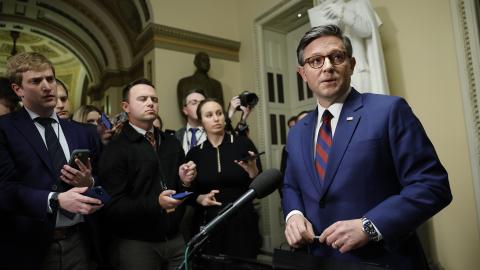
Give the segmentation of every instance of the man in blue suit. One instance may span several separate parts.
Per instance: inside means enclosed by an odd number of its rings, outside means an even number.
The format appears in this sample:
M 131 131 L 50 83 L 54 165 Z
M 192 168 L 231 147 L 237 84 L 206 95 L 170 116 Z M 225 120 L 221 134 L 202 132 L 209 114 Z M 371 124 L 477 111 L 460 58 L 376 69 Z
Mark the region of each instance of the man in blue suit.
M 296 248 L 306 245 L 311 254 L 344 261 L 365 262 L 389 266 L 395 269 L 428 269 L 421 246 L 415 231 L 417 227 L 450 203 L 452 199 L 447 174 L 421 124 L 405 101 L 399 97 L 371 94 L 361 94 L 350 86 L 350 78 L 355 67 L 355 62 L 350 41 L 336 25 L 314 27 L 304 35 L 299 44 L 297 51 L 299 65 L 298 71 L 317 97 L 318 108 L 294 126 L 289 133 L 287 147 L 287 163 L 283 191 L 283 209 L 287 219 L 285 233 L 288 243 Z
M 0 269 L 92 269 L 91 265 L 93 261 L 91 244 L 86 236 L 89 232 L 88 220 L 87 216 L 103 206 L 99 200 L 82 195 L 93 184 L 92 167 L 90 160 L 85 164 L 76 158 L 77 169 L 65 164 L 74 149 L 90 149 L 92 165 L 94 164 L 100 144 L 94 128 L 90 128 L 82 124 L 59 119 L 54 110 L 57 100 L 55 73 L 52 63 L 42 55 L 37 53 L 22 53 L 7 59 L 7 69 L 13 90 L 21 98 L 24 108 L 12 113 L 0 117 L 0 210 L 2 218 L 0 224 Z

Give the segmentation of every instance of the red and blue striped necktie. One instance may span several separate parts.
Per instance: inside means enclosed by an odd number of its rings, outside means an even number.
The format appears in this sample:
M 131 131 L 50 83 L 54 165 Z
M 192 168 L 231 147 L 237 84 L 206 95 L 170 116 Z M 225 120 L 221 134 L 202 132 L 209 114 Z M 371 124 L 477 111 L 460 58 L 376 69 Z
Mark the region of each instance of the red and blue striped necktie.
M 316 144 L 315 153 L 315 167 L 318 175 L 322 183 L 325 177 L 328 161 L 330 149 L 332 145 L 332 137 L 331 120 L 334 116 L 327 110 L 325 110 L 322 116 L 322 124 L 319 130 Z

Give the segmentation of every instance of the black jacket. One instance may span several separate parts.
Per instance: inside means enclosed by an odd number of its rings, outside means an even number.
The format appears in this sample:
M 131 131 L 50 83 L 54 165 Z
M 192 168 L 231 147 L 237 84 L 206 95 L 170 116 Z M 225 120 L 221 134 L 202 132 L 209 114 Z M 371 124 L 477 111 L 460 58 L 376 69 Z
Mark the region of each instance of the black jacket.
M 145 241 L 162 241 L 174 236 L 178 233 L 179 224 L 184 212 L 184 206 L 177 207 L 175 211 L 167 214 L 159 205 L 158 198 L 165 186 L 178 192 L 183 189 L 178 174 L 178 169 L 184 158 L 184 152 L 180 144 L 174 136 L 168 135 L 156 129 L 155 134 L 158 146 L 156 153 L 148 141 L 130 125 L 126 124 L 121 133 L 110 142 L 102 154 L 100 161 L 100 180 L 112 199 L 104 208 L 103 213 L 105 228 L 114 235 L 121 238 Z

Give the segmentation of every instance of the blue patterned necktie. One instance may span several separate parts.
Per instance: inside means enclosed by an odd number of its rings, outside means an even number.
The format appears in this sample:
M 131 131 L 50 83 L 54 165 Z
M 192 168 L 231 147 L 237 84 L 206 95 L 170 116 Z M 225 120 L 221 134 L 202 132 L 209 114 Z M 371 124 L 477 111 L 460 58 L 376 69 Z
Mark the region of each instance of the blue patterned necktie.
M 196 134 L 199 129 L 200 128 L 189 128 L 189 130 L 191 133 L 191 141 L 189 149 L 191 149 L 197 145 L 197 141 Z
M 332 139 L 331 120 L 333 117 L 331 113 L 327 110 L 325 110 L 322 116 L 322 124 L 318 134 L 315 151 L 315 166 L 318 176 L 323 184 L 328 163 L 330 149 L 333 141 Z

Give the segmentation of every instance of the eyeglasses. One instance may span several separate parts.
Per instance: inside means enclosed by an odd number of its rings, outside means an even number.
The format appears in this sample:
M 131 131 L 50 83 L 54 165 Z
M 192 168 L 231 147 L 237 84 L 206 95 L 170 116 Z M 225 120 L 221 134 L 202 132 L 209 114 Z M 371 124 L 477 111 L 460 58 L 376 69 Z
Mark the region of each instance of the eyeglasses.
M 325 62 L 325 58 L 329 57 L 328 58 L 331 64 L 335 65 L 339 65 L 343 63 L 344 63 L 347 58 L 347 56 L 345 52 L 340 51 L 336 51 L 326 56 L 320 55 L 315 55 L 308 58 L 304 60 L 304 63 L 308 63 L 311 67 L 315 69 L 319 69 L 322 68 Z
M 201 101 L 202 100 L 198 100 L 195 99 L 191 100 L 187 102 L 186 102 L 185 106 L 192 105 L 190 106 L 195 106 L 199 104 Z

